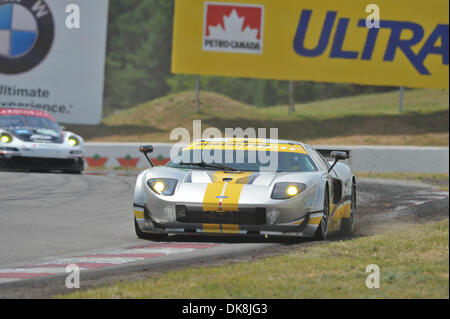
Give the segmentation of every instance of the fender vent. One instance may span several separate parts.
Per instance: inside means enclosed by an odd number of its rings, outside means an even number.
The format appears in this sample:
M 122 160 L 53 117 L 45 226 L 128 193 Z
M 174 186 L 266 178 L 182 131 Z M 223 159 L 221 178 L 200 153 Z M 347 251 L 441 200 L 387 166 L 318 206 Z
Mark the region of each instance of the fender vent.
M 340 202 L 342 198 L 342 183 L 341 181 L 337 179 L 333 179 L 333 188 L 334 192 L 333 197 L 333 202 L 336 203 Z

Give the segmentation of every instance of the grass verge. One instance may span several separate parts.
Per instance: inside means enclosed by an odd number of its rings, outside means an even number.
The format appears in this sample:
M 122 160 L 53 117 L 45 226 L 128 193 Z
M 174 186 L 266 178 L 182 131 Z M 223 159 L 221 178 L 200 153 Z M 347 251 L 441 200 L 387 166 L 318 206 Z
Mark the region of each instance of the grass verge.
M 236 101 L 222 95 L 209 92 L 201 92 L 201 113 L 195 113 L 195 92 L 183 92 L 156 99 L 106 117 L 100 126 L 67 125 L 68 129 L 80 134 L 88 141 L 127 142 L 171 142 L 170 135 L 172 130 L 179 127 L 188 129 L 192 135 L 193 120 L 202 120 L 202 128 L 215 127 L 224 132 L 225 128 L 278 128 L 278 137 L 306 142 L 311 144 L 380 145 L 394 145 L 449 146 L 449 97 L 448 90 L 415 89 L 406 91 L 404 97 L 404 111 L 398 114 L 398 92 L 391 92 L 339 98 L 296 105 L 296 112 L 288 116 L 288 106 L 278 106 L 259 108 Z
M 147 279 L 131 282 L 121 282 L 99 288 L 58 296 L 58 298 L 181 298 L 185 299 L 200 298 L 449 298 L 449 220 L 405 227 L 394 231 L 370 237 L 362 237 L 349 241 L 339 241 L 304 247 L 293 247 L 292 253 L 260 259 L 254 262 L 244 262 L 221 266 L 210 266 L 185 269 L 152 276 Z M 377 264 L 380 269 L 380 289 L 368 289 L 365 284 L 368 275 L 365 271 L 368 264 Z

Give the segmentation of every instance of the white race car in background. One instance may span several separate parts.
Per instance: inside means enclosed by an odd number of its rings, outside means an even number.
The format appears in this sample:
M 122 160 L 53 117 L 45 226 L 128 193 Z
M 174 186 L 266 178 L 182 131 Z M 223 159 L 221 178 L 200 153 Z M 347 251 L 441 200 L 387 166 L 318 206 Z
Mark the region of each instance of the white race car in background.
M 71 173 L 81 174 L 84 170 L 84 142 L 81 137 L 71 132 L 63 131 L 52 116 L 46 112 L 38 110 L 23 109 L 17 108 L 0 108 L 0 169 L 23 169 L 45 171 L 56 170 Z

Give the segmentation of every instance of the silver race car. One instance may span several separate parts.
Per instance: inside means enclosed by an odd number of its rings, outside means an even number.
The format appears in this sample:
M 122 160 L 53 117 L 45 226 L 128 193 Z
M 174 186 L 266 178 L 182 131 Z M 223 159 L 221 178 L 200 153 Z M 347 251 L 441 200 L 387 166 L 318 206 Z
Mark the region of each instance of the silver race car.
M 46 171 L 55 170 L 81 174 L 84 170 L 84 142 L 81 137 L 71 132 L 63 131 L 51 115 L 46 112 L 38 110 L 11 108 L 0 108 L 0 169 L 21 169 Z
M 306 144 L 291 141 L 232 138 L 199 140 L 185 148 L 165 166 L 153 167 L 143 171 L 138 175 L 134 196 L 134 220 L 136 233 L 139 238 L 158 239 L 168 234 L 230 234 L 309 237 L 319 240 L 325 239 L 330 231 L 339 231 L 347 236 L 351 236 L 356 205 L 356 184 L 354 175 L 348 165 L 338 161 L 347 159 L 349 152 L 333 151 L 329 154 L 333 160 L 329 162 L 316 150 Z M 150 160 L 148 154 L 153 151 L 153 146 L 149 145 L 139 149 Z

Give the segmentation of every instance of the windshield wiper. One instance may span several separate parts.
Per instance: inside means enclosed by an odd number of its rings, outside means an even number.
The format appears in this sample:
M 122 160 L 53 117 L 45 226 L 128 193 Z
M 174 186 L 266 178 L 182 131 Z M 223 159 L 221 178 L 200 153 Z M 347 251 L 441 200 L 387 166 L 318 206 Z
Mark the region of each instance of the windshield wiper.
M 181 161 L 179 164 L 180 165 L 196 166 L 204 168 L 213 168 L 220 169 L 228 171 L 239 171 L 238 169 L 227 166 L 220 164 L 215 164 L 202 162 L 192 163 L 191 162 L 185 163 Z

